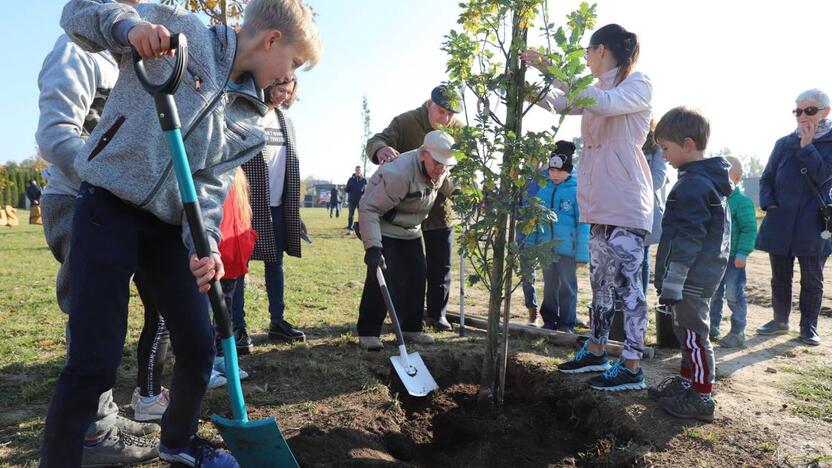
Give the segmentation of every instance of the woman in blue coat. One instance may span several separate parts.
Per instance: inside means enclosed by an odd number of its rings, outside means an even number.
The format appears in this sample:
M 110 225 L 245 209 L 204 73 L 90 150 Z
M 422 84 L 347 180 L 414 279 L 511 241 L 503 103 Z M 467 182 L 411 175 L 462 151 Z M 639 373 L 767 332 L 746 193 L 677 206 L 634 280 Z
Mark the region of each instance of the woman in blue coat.
M 576 322 L 577 292 L 577 264 L 588 264 L 589 224 L 579 223 L 579 210 L 577 200 L 577 182 L 572 165 L 572 154 L 575 146 L 567 142 L 558 142 L 556 153 L 551 156 L 549 164 L 549 182 L 536 194 L 545 207 L 556 213 L 557 221 L 539 225 L 534 233 L 529 236 L 529 242 L 535 244 L 543 244 L 553 241 L 555 260 L 543 268 L 544 282 L 544 297 L 540 310 L 544 323 L 543 328 L 554 329 L 572 333 Z
M 808 345 L 820 345 L 820 339 L 817 333 L 817 323 L 823 296 L 823 267 L 832 250 L 832 239 L 820 237 L 824 227 L 820 213 L 821 203 L 816 192 L 810 187 L 807 177 L 811 179 L 826 203 L 830 203 L 830 187 L 832 183 L 832 123 L 828 118 L 830 111 L 830 98 L 817 88 L 801 93 L 796 100 L 797 107 L 793 112 L 797 120 L 797 130 L 777 141 L 760 181 L 760 206 L 766 213 L 757 237 L 756 248 L 769 253 L 772 271 L 772 302 L 774 313 L 773 319 L 758 329 L 757 334 L 770 335 L 787 333 L 792 300 L 792 278 L 794 259 L 798 258 L 801 273 L 800 310 L 800 339 Z

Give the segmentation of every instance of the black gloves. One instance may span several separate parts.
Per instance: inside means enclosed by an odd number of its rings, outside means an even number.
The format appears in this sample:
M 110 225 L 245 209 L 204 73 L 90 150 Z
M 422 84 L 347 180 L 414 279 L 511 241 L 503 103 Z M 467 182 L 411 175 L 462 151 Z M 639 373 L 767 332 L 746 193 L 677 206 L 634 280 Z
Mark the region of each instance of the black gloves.
M 364 263 L 374 272 L 379 266 L 382 270 L 386 270 L 386 265 L 384 257 L 382 253 L 382 249 L 378 247 L 369 247 L 365 252 Z

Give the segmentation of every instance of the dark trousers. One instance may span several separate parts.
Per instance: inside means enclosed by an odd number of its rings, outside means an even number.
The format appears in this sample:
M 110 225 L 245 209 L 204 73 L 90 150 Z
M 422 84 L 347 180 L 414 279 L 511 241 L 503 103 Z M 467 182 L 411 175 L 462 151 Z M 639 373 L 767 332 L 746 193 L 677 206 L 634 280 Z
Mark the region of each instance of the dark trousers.
M 269 305 L 270 319 L 272 323 L 278 323 L 284 320 L 285 307 L 284 294 L 284 281 L 283 254 L 287 247 L 288 241 L 286 224 L 284 218 L 284 207 L 281 205 L 276 207 L 271 207 L 272 223 L 274 234 L 276 256 L 277 262 L 264 262 L 265 268 L 265 280 Z
M 161 391 L 161 382 L 165 361 L 170 343 L 170 336 L 163 318 L 151 300 L 150 292 L 145 285 L 146 281 L 138 273 L 134 278 L 138 293 L 144 305 L 145 312 L 143 328 L 141 332 L 137 348 L 137 361 L 138 365 L 137 378 L 137 386 L 141 395 L 146 397 L 159 395 Z
M 245 321 L 245 312 L 244 308 L 245 302 L 245 297 L 244 293 L 245 289 L 245 275 L 230 281 L 228 286 L 232 287 L 231 282 L 233 280 L 233 290 L 229 288 L 229 292 L 233 293 L 229 312 L 231 315 L 233 327 L 235 330 L 240 329 L 247 329 L 247 325 Z M 224 282 L 223 289 L 225 295 L 226 287 Z
M 828 256 L 802 256 L 797 258 L 800 266 L 801 277 L 800 281 L 801 289 L 799 297 L 799 307 L 801 315 L 800 323 L 801 331 L 809 327 L 816 328 L 823 297 L 823 269 Z M 795 257 L 769 254 L 772 273 L 771 285 L 772 291 L 772 304 L 774 312 L 774 319 L 780 322 L 788 323 L 792 302 L 793 269 Z
M 354 214 L 358 207 L 359 201 L 355 201 L 354 204 L 351 200 L 349 203 L 348 210 L 348 222 L 346 227 L 349 229 L 352 229 L 354 220 Z
M 446 316 L 448 306 L 451 278 L 451 258 L 452 228 L 444 228 L 435 230 L 423 231 L 423 235 L 425 247 L 427 291 L 426 298 L 427 305 L 426 316 L 435 319 Z
M 329 215 L 331 219 L 334 210 L 334 213 L 335 211 L 336 217 L 340 217 L 340 212 L 341 204 L 338 202 L 330 202 L 329 209 Z
M 574 257 L 562 256 L 556 261 L 551 263 L 543 270 L 544 280 L 544 296 L 540 311 L 544 324 L 543 328 L 554 329 L 559 326 L 574 327 L 576 319 L 577 293 L 577 281 L 576 270 L 577 266 Z
M 382 237 L 383 251 L 387 267 L 385 277 L 403 332 L 422 332 L 423 324 L 426 265 L 421 239 L 404 240 L 387 237 Z M 359 309 L 357 329 L 359 336 L 380 336 L 382 325 L 387 312 L 387 308 L 382 296 L 375 271 L 368 268 Z
M 198 291 L 195 280 L 188 267 L 189 257 L 181 238 L 181 227 L 165 224 L 151 214 L 130 206 L 108 192 L 84 183 L 78 196 L 72 234 L 70 330 L 72 344 L 67 365 L 61 373 L 50 406 L 44 431 L 41 466 L 50 467 L 80 466 L 84 434 L 95 414 L 99 395 L 114 386 L 126 336 L 130 278 L 136 271 L 144 278 L 147 292 L 162 314 L 169 330 L 176 359 L 172 384 L 170 404 L 162 420 L 161 442 L 170 448 L 185 445 L 196 431 L 201 404 L 211 372 L 214 348 L 207 297 Z

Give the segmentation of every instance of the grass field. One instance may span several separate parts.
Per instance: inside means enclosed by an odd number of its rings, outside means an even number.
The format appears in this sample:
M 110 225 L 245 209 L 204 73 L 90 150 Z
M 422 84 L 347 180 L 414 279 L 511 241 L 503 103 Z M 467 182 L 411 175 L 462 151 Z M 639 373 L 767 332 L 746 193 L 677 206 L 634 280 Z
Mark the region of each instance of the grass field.
M 465 338 L 453 333 L 436 333 L 436 345 L 409 349 L 421 352 L 442 389 L 428 400 L 429 409 L 414 410 L 394 391 L 387 390 L 391 377 L 388 356 L 395 350 L 393 334 L 385 327 L 385 352 L 367 354 L 358 349 L 353 335 L 365 272 L 362 244 L 345 228 L 346 218 L 330 219 L 325 209 L 303 209 L 302 214 L 314 243 L 303 245 L 303 259 L 285 258 L 287 319 L 307 333 L 306 343 L 274 343 L 267 340 L 268 315 L 262 262 L 252 262 L 246 293 L 247 321 L 256 346 L 252 355 L 241 357 L 241 366 L 252 374 L 243 386 L 251 419 L 275 416 L 302 466 L 382 465 L 408 461 L 405 466 L 528 466 L 573 464 L 576 459 L 601 464 L 668 466 L 692 457 L 703 457 L 701 466 L 732 466 L 726 460 L 749 466 L 819 466 L 832 461 L 828 435 L 832 429 L 832 377 L 827 366 L 829 345 L 805 350 L 790 336 L 750 339 L 748 350 L 736 351 L 717 348 L 719 417 L 715 423 L 695 426 L 667 417 L 639 391 L 616 396 L 587 392 L 583 376 L 569 377 L 552 372 L 556 364 L 567 358 L 575 348 L 555 346 L 542 338 L 515 338 L 510 342 L 514 369 L 508 386 L 513 398 L 504 411 L 490 415 L 472 414 L 467 399 L 476 385 L 483 334 L 472 330 Z M 53 297 L 57 264 L 45 244 L 41 226 L 22 225 L 12 229 L 0 228 L 0 466 L 34 466 L 48 403 L 65 358 L 64 317 Z M 133 288 L 129 311 L 129 330 L 114 394 L 127 416 L 136 376 L 136 344 L 143 319 L 142 307 Z M 756 254 L 750 258 L 749 289 L 749 330 L 770 318 L 766 257 Z M 679 354 L 674 350 L 660 350 L 655 359 L 642 362 L 651 385 L 678 371 Z M 230 414 L 225 390 L 215 390 L 206 395 L 199 429 L 202 436 L 220 440 L 207 419 L 212 413 Z M 467 287 L 466 312 L 484 316 L 488 296 L 481 286 Z M 579 315 L 585 317 L 590 296 L 586 269 L 579 270 Z M 512 318 L 519 323 L 526 320 L 520 288 L 513 294 Z M 455 258 L 450 310 L 458 311 L 458 258 Z M 174 357 L 170 355 L 163 382 L 169 382 Z M 821 317 L 821 335 L 829 333 L 829 319 Z M 466 440 L 472 427 L 486 431 Z M 653 343 L 653 314 L 647 340 Z M 590 409 L 589 419 L 581 420 L 581 412 Z M 564 439 L 581 439 L 570 446 Z M 647 302 L 656 302 L 651 290 Z M 456 439 L 454 446 L 442 438 Z

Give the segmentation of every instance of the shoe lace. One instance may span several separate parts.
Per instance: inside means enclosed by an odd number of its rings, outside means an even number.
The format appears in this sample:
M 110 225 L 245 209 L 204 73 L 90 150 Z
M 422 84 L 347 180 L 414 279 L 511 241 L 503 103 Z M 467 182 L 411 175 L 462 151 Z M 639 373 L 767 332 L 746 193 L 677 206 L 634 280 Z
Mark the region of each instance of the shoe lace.
M 210 442 L 204 439 L 194 436 L 189 445 L 193 455 L 197 455 L 197 459 L 195 467 L 199 467 L 206 461 L 214 460 L 220 456 L 219 450 Z
M 146 438 L 134 436 L 124 432 L 120 432 L 116 435 L 122 443 L 126 446 L 130 446 L 144 448 L 148 448 L 155 447 L 157 444 L 155 440 L 150 440 Z
M 680 384 L 681 377 L 677 376 L 672 376 L 666 378 L 660 382 L 657 386 L 657 388 L 660 392 L 664 392 L 666 390 L 670 387 L 675 385 Z
M 623 370 L 622 360 L 618 360 L 614 365 L 603 373 L 603 377 L 606 379 L 612 379 L 618 376 Z
M 585 343 L 584 344 L 580 349 L 574 356 L 573 361 L 577 362 L 589 355 L 588 345 L 589 344 Z

